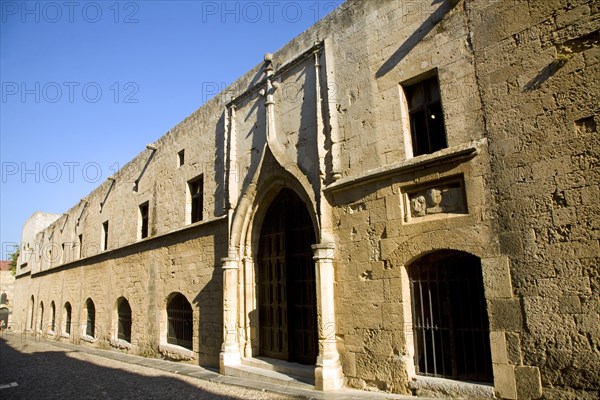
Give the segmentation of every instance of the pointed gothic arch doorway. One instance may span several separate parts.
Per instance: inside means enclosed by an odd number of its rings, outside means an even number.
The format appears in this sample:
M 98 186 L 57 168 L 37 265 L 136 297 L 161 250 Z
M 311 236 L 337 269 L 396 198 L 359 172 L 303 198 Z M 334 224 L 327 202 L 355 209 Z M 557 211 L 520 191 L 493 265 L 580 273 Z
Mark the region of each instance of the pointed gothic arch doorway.
M 315 267 L 311 245 L 315 244 L 315 229 L 306 205 L 295 192 L 289 189 L 283 189 L 277 195 L 267 210 L 260 232 L 257 262 L 259 323 L 259 353 L 264 356 L 305 364 L 315 364 L 318 352 L 317 309 Z

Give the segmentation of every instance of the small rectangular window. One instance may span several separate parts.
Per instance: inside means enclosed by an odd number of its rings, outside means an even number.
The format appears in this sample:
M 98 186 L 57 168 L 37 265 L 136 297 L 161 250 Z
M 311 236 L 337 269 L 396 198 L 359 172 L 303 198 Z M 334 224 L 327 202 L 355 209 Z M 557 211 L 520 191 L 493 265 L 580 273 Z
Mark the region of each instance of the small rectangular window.
M 409 115 L 413 156 L 432 153 L 447 147 L 447 142 L 441 100 L 439 85 L 437 76 L 434 76 L 404 87 L 405 94 L 408 105 L 408 111 Z
M 150 203 L 146 202 L 139 206 L 139 214 L 140 238 L 143 239 L 147 237 L 148 237 L 149 219 L 149 204 Z
M 109 235 L 108 237 L 109 222 L 107 221 L 105 221 L 102 226 L 103 228 L 103 234 L 102 238 L 103 238 L 102 246 L 102 250 L 106 250 L 108 249 L 108 245 Z
M 61 263 L 63 263 L 67 262 L 67 256 L 65 252 L 65 244 L 64 242 L 61 246 Z
M 190 194 L 191 214 L 190 222 L 192 223 L 200 221 L 203 219 L 203 177 L 201 176 L 188 182 L 189 190 Z
M 79 257 L 77 258 L 81 259 L 83 256 L 83 235 L 81 234 L 80 233 L 78 237 L 79 251 Z
M 185 150 L 183 149 L 177 153 L 177 157 L 178 167 L 182 166 L 184 164 L 185 160 Z

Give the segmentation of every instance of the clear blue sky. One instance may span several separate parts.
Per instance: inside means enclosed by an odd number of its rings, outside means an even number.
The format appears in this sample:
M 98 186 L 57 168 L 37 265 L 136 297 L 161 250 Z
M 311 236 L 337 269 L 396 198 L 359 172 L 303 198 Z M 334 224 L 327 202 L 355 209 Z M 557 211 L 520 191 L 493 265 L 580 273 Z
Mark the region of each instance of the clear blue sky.
M 0 197 L 0 241 L 2 245 L 1 259 L 5 259 L 11 244 L 20 242 L 22 223 L 36 210 L 62 214 L 127 162 L 213 96 L 217 88 L 224 88 L 261 61 L 264 53 L 275 51 L 341 4 L 343 0 L 323 1 L 33 1 L 28 2 L 0 0 L 0 79 L 2 86 L 0 102 L 0 152 L 2 171 Z

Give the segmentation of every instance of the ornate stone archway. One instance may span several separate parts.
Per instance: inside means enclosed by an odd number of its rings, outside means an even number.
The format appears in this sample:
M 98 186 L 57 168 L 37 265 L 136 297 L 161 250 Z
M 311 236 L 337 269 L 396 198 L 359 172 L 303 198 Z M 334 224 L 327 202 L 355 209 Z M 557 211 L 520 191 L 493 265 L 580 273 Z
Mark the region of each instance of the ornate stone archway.
M 343 375 L 336 345 L 335 328 L 333 260 L 335 245 L 329 242 L 322 243 L 314 200 L 309 196 L 301 183 L 281 168 L 279 172 L 270 174 L 269 178 L 258 187 L 252 185 L 238 203 L 231 224 L 229 256 L 222 260 L 224 272 L 224 341 L 220 358 L 221 371 L 225 373 L 225 367 L 240 365 L 243 357 L 248 358 L 260 355 L 258 327 L 258 299 L 256 266 L 260 237 L 260 232 L 270 204 L 282 190 L 292 191 L 305 205 L 315 230 L 315 242 L 311 247 L 314 264 L 317 324 L 317 354 L 315 366 L 315 387 L 322 390 L 337 390 L 343 385 Z

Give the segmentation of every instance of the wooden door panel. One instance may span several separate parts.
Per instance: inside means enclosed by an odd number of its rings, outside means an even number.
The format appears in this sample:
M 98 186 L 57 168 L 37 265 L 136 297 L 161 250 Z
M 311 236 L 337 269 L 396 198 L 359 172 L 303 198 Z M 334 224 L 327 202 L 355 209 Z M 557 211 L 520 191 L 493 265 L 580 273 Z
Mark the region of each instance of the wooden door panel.
M 304 203 L 291 190 L 282 190 L 273 202 L 267 212 L 261 231 L 258 256 L 259 316 L 260 353 L 265 356 L 314 365 L 318 353 L 315 270 L 311 246 L 315 241 L 312 221 Z

